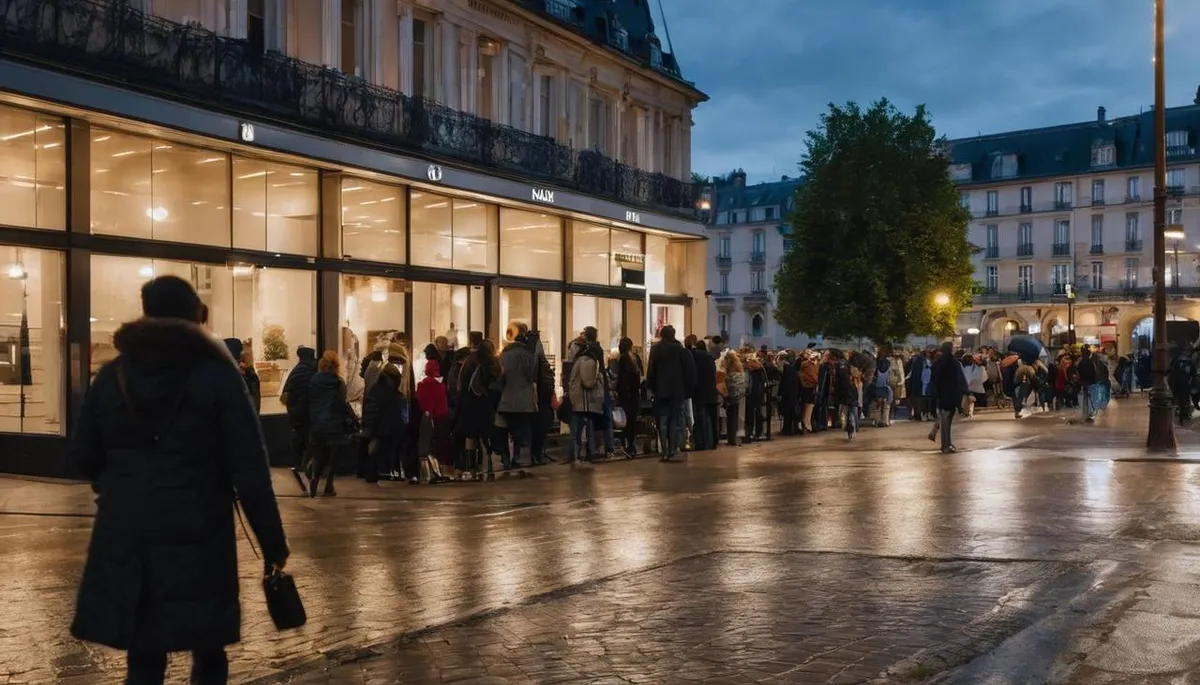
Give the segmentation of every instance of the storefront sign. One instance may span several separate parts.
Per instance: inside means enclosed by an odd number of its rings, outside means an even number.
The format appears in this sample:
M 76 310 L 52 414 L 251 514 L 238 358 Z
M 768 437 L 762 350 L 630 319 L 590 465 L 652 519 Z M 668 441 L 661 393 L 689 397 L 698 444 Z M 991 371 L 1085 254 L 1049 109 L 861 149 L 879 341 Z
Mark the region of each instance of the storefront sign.
M 440 165 L 430 164 L 427 170 L 427 177 L 430 182 L 441 182 L 443 178 L 443 170 Z
M 628 253 L 614 253 L 613 258 L 616 263 L 629 264 L 643 266 L 645 262 L 645 256 L 640 254 Z
M 555 195 L 554 191 L 545 189 L 534 188 L 531 192 L 531 197 L 533 201 L 549 204 L 555 204 Z
M 241 122 L 239 128 L 239 139 L 243 142 L 254 142 L 255 138 L 255 130 L 253 124 L 245 122 Z
M 625 221 L 632 223 L 641 224 L 642 222 L 641 216 L 639 212 L 629 211 L 627 210 L 625 213 L 626 217 Z

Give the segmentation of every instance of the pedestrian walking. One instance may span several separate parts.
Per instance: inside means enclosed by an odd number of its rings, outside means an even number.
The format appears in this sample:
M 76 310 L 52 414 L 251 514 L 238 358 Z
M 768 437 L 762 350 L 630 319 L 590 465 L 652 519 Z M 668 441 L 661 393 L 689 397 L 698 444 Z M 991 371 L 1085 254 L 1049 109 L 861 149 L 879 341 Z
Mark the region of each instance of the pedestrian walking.
M 200 325 L 202 304 L 191 285 L 178 277 L 166 276 L 149 281 L 140 291 L 144 318 L 122 325 L 113 338 L 119 356 L 100 370 L 88 390 L 71 443 L 70 455 L 75 467 L 93 483 L 98 505 L 70 634 L 77 638 L 127 652 L 127 684 L 163 683 L 168 652 L 192 652 L 192 684 L 211 685 L 227 683 L 228 666 L 224 648 L 241 640 L 241 625 L 234 508 L 239 502 L 270 568 L 283 568 L 289 553 L 273 489 L 262 432 L 245 383 L 230 352 Z
M 683 445 L 684 431 L 684 402 L 694 394 L 696 382 L 695 358 L 676 338 L 676 332 L 673 326 L 667 325 L 660 332 L 661 340 L 651 348 L 647 364 L 646 383 L 653 397 L 660 438 L 661 461 L 668 461 L 677 456 Z
M 358 420 L 347 400 L 347 386 L 340 373 L 340 357 L 335 350 L 326 350 L 318 362 L 318 372 L 311 378 L 309 391 L 310 413 L 310 448 L 312 452 L 312 470 L 309 486 L 309 497 L 316 497 L 321 477 L 326 479 L 323 495 L 327 497 L 335 496 L 334 477 L 338 453 L 342 447 L 351 443 L 351 437 L 359 432 Z
M 957 451 L 952 439 L 952 425 L 954 416 L 961 408 L 962 398 L 967 392 L 968 388 L 962 365 L 953 355 L 953 344 L 947 341 L 942 346 L 939 354 L 930 367 L 934 397 L 937 413 L 935 428 L 940 434 L 940 447 L 943 454 L 953 453 Z

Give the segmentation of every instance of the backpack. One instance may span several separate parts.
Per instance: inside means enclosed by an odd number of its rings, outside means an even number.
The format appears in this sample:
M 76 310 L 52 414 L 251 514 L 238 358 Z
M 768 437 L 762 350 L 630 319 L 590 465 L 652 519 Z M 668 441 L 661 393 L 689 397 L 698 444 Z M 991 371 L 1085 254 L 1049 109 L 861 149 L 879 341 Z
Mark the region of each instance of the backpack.
M 877 370 L 875 383 L 876 387 L 882 390 L 889 387 L 890 375 L 890 367 L 883 370 Z
M 588 390 L 594 389 L 597 385 L 600 374 L 599 366 L 599 362 L 591 356 L 584 356 L 577 359 L 575 363 L 578 368 L 578 375 L 580 384 L 583 389 Z

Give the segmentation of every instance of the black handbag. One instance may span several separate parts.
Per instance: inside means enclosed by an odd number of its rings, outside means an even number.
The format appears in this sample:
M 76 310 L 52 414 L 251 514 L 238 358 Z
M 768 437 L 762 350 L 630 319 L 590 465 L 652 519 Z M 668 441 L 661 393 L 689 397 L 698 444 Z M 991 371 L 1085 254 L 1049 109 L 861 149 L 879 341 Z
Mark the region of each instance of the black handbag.
M 265 570 L 262 584 L 269 614 L 277 629 L 281 631 L 302 627 L 307 623 L 306 611 L 292 575 L 280 569 L 268 566 Z M 261 560 L 261 556 L 255 547 L 242 515 L 240 503 L 235 503 L 235 511 L 244 534 L 256 558 Z

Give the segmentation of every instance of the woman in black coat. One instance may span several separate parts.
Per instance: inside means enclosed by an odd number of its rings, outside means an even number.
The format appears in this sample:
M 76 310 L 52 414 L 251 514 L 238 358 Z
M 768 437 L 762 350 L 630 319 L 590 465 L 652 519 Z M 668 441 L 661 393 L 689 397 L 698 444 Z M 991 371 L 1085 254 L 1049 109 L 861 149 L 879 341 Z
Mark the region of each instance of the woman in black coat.
M 274 494 L 261 429 L 242 376 L 225 346 L 199 325 L 201 304 L 190 284 L 176 277 L 161 277 L 142 287 L 144 318 L 122 326 L 113 337 L 119 356 L 100 370 L 89 389 L 69 448 L 73 464 L 94 483 L 97 511 L 71 632 L 74 637 L 128 652 L 129 683 L 162 682 L 169 652 L 193 652 L 193 683 L 225 683 L 229 673 L 223 647 L 239 641 L 241 627 L 234 505 L 239 500 L 268 564 L 282 568 L 289 554 Z
M 336 496 L 333 485 L 337 454 L 341 447 L 350 444 L 352 435 L 356 432 L 354 413 L 347 401 L 347 386 L 340 374 L 340 356 L 335 350 L 326 350 L 318 362 L 318 372 L 310 379 L 309 394 L 310 416 L 310 448 L 312 455 L 312 476 L 309 483 L 309 496 L 315 497 L 322 476 L 326 477 L 324 496 Z
M 394 364 L 387 364 L 381 368 L 378 380 L 364 398 L 362 421 L 362 435 L 368 442 L 369 465 L 365 481 L 369 483 L 377 483 L 382 475 L 390 478 L 391 465 L 401 462 L 401 454 L 408 446 L 407 439 L 411 413 L 408 398 L 401 393 L 402 370 Z
M 458 393 L 458 408 L 455 428 L 457 436 L 465 441 L 465 453 L 470 456 L 464 464 L 463 470 L 469 471 L 477 468 L 480 463 L 479 452 L 487 450 L 494 427 L 496 403 L 491 387 L 500 376 L 500 368 L 493 343 L 486 339 L 464 364 L 459 376 Z
M 797 428 L 797 415 L 799 407 L 800 380 L 799 373 L 799 363 L 789 355 L 786 359 L 780 374 L 779 387 L 779 395 L 780 413 L 782 420 L 781 434 L 786 435 L 795 435 Z
M 640 360 L 633 353 L 633 341 L 629 338 L 621 338 L 618 347 L 619 356 L 617 361 L 616 386 L 617 404 L 625 414 L 626 422 L 621 435 L 622 445 L 629 458 L 636 457 L 636 431 L 637 419 L 641 405 L 641 392 L 643 372 Z

